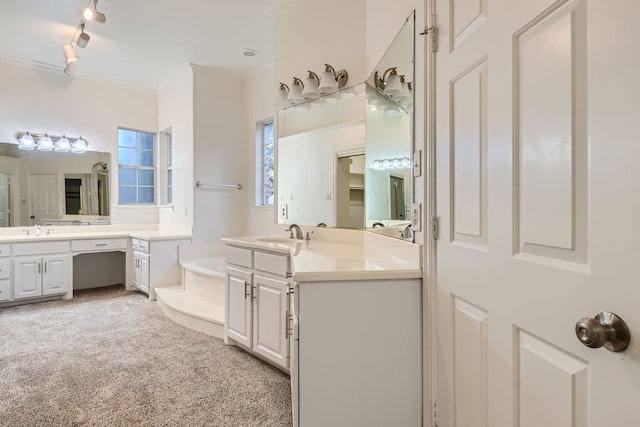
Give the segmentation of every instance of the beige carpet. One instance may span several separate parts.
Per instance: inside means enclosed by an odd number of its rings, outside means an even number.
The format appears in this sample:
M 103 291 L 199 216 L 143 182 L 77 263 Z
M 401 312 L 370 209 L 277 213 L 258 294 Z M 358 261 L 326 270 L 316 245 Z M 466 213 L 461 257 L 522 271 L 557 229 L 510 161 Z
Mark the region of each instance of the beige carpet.
M 0 426 L 288 426 L 292 424 L 289 376 L 234 346 L 226 346 L 221 340 L 181 327 L 165 317 L 155 302 L 151 302 L 142 294 L 127 291 L 119 286 L 76 292 L 73 300 L 49 302 L 0 309 Z

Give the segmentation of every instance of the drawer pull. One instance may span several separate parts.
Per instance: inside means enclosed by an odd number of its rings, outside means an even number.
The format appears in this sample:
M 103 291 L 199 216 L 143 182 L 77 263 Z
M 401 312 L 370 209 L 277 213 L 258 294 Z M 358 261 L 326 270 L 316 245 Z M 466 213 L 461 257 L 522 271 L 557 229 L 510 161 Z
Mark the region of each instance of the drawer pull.
M 244 288 L 244 299 L 246 299 L 250 294 L 247 290 L 247 286 L 250 286 L 250 283 L 246 281 L 244 283 L 245 290 Z
M 95 244 L 96 248 L 97 247 L 107 246 L 109 244 L 105 243 L 98 243 L 100 244 Z

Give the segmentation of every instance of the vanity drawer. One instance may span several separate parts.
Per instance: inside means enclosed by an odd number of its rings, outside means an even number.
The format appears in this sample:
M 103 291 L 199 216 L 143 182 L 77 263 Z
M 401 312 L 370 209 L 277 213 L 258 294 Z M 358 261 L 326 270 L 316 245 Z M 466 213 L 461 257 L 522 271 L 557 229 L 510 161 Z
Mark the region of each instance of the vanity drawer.
M 252 268 L 252 250 L 248 249 L 225 245 L 225 263 L 233 264 L 249 268 Z
M 102 251 L 127 250 L 127 238 L 117 238 L 115 239 L 97 239 L 77 240 L 73 240 L 71 246 L 73 252 L 92 251 Z
M 149 253 L 149 241 L 136 238 L 132 238 L 132 249 L 136 251 L 140 251 L 142 252 Z
M 68 252 L 69 250 L 69 241 L 55 241 L 51 242 L 17 243 L 13 245 L 13 256 L 30 255 L 35 255 Z
M 10 271 L 11 266 L 10 259 L 6 258 L 7 259 L 0 259 L 0 279 L 9 279 L 10 277 Z
M 290 271 L 289 264 L 289 256 L 257 251 L 254 252 L 254 269 L 286 277 Z
M 0 257 L 6 257 L 10 256 L 10 244 L 0 244 Z
M 10 280 L 8 279 L 2 279 L 4 280 L 0 280 L 0 302 L 7 301 L 11 300 L 10 293 Z

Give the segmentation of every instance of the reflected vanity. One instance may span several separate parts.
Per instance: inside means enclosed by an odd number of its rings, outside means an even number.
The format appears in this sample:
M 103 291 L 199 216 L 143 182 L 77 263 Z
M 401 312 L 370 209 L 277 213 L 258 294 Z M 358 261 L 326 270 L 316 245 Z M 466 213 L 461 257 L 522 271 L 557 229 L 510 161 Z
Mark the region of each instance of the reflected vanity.
M 366 229 L 394 236 L 413 239 L 408 227 L 411 222 L 411 204 L 413 200 L 413 101 L 414 15 L 411 14 L 365 83 L 279 110 L 277 117 L 277 219 L 280 224 L 316 225 L 322 222 L 330 227 Z
M 110 154 L 90 151 L 81 154 L 19 150 L 16 144 L 0 143 L 0 227 L 45 225 L 109 224 L 109 176 Z

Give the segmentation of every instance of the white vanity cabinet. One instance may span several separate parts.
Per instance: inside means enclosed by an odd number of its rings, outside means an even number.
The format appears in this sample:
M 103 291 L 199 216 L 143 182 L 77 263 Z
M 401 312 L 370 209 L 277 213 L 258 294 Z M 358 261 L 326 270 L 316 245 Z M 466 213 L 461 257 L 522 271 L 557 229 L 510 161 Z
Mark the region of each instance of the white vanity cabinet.
M 422 421 L 421 366 L 421 281 L 417 279 L 386 279 L 380 280 L 314 281 L 296 283 L 292 297 L 293 330 L 292 386 L 294 426 L 310 427 L 339 426 L 420 426 Z
M 181 283 L 181 271 L 178 260 L 178 245 L 191 242 L 191 238 L 162 238 L 146 239 L 135 237 L 131 237 L 131 255 L 132 265 L 131 286 L 149 295 L 151 301 L 156 299 L 154 288 L 162 286 L 172 286 Z
M 72 291 L 70 247 L 68 241 L 60 241 L 58 242 L 34 243 L 21 243 L 13 245 L 13 285 L 14 299 L 20 299 L 70 293 Z
M 287 327 L 287 321 L 289 313 L 289 301 L 288 294 L 292 285 L 289 279 L 290 273 L 290 258 L 287 254 L 273 253 L 228 245 L 225 250 L 226 266 L 226 286 L 225 341 L 229 344 L 236 343 L 281 368 L 289 369 L 289 339 Z
M 0 244 L 0 302 L 5 302 L 11 300 L 11 273 L 10 250 L 10 244 Z

